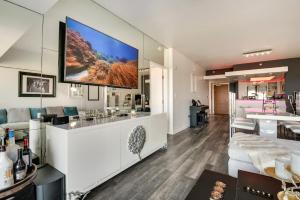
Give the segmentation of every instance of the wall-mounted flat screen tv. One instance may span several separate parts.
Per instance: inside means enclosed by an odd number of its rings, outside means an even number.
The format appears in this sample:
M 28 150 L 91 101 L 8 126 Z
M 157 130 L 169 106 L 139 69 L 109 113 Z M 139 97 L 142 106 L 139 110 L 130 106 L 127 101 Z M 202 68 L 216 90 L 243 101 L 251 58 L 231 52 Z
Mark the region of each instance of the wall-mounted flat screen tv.
M 63 82 L 72 83 L 96 85 L 125 88 L 138 88 L 138 49 L 135 48 L 109 36 L 77 21 L 68 17 L 66 18 L 65 35 L 65 54 L 63 74 Z

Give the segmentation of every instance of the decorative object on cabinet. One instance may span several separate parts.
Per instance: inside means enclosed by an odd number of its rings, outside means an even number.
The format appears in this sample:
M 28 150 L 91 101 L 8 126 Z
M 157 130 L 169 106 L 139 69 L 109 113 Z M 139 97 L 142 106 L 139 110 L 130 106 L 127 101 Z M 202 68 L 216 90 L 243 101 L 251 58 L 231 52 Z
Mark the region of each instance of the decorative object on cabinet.
M 69 87 L 69 97 L 74 98 L 79 98 L 83 97 L 83 87 L 79 84 L 71 84 Z
M 19 89 L 18 96 L 21 97 L 55 97 L 56 95 L 56 76 L 40 74 L 36 73 L 22 72 L 20 70 L 19 75 Z
M 123 104 L 124 107 L 128 107 L 131 106 L 132 96 L 131 94 L 126 94 L 125 97 Z
M 144 146 L 146 139 L 146 131 L 144 127 L 142 126 L 138 126 L 135 128 L 134 129 L 129 138 L 128 145 L 129 145 L 128 147 L 131 153 L 132 152 L 134 154 L 138 154 L 140 160 L 142 159 L 140 155 L 141 152 Z
M 92 86 L 88 85 L 88 101 L 99 101 L 100 97 L 99 92 L 99 86 Z

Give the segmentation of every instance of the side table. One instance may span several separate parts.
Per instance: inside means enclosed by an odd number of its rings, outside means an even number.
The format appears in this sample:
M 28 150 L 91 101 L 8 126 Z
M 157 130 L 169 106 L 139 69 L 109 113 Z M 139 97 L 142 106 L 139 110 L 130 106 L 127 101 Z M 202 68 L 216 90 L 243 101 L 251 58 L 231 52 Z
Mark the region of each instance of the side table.
M 220 173 L 208 170 L 204 170 L 204 171 L 197 181 L 195 185 L 185 200 L 190 200 L 209 199 L 210 196 L 216 181 L 220 181 L 224 182 L 227 186 L 225 190 L 224 197 L 222 200 L 277 200 L 277 193 L 281 191 L 281 181 L 275 179 L 271 177 L 266 176 L 249 172 L 239 170 L 237 179 Z
M 217 172 L 215 172 L 208 170 L 204 170 L 193 188 L 186 198 L 186 200 L 193 200 L 206 199 L 208 200 L 210 196 L 216 181 L 221 181 L 225 183 L 226 185 L 226 189 L 225 191 L 223 200 L 234 200 L 236 195 L 236 187 L 237 179 Z
M 238 173 L 238 178 L 236 190 L 237 190 L 237 196 L 236 200 L 277 200 L 277 193 L 281 191 L 281 181 L 275 179 L 271 177 L 266 176 L 249 172 L 239 170 Z M 260 195 L 263 192 L 272 195 L 269 197 L 267 196 L 257 195 L 257 192 L 254 193 L 250 191 L 248 193 L 247 188 L 248 187 L 249 187 L 257 191 L 260 191 Z

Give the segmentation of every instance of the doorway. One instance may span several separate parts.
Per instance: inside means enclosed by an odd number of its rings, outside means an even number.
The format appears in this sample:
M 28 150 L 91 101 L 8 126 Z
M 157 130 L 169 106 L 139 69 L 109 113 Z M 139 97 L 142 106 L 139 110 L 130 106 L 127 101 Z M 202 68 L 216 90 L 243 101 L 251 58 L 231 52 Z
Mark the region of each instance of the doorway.
M 218 114 L 227 115 L 229 114 L 229 102 L 228 98 L 229 92 L 228 84 L 222 84 L 218 85 L 214 85 L 214 114 Z

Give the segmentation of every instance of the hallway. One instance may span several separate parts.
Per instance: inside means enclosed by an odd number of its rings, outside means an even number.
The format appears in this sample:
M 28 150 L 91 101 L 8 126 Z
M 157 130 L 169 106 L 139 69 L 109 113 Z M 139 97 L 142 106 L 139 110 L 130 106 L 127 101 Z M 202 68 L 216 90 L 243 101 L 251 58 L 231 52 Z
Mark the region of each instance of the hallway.
M 228 124 L 228 116 L 221 116 L 215 115 L 210 117 L 210 122 L 206 128 L 202 129 L 187 129 L 173 136 L 168 136 L 168 150 L 161 150 L 108 181 L 92 191 L 89 195 L 87 199 L 92 200 L 108 199 L 117 200 L 146 200 L 150 199 L 155 200 L 184 200 L 185 198 L 204 169 L 209 169 L 227 174 L 227 161 L 228 163 L 227 145 L 229 141 Z

